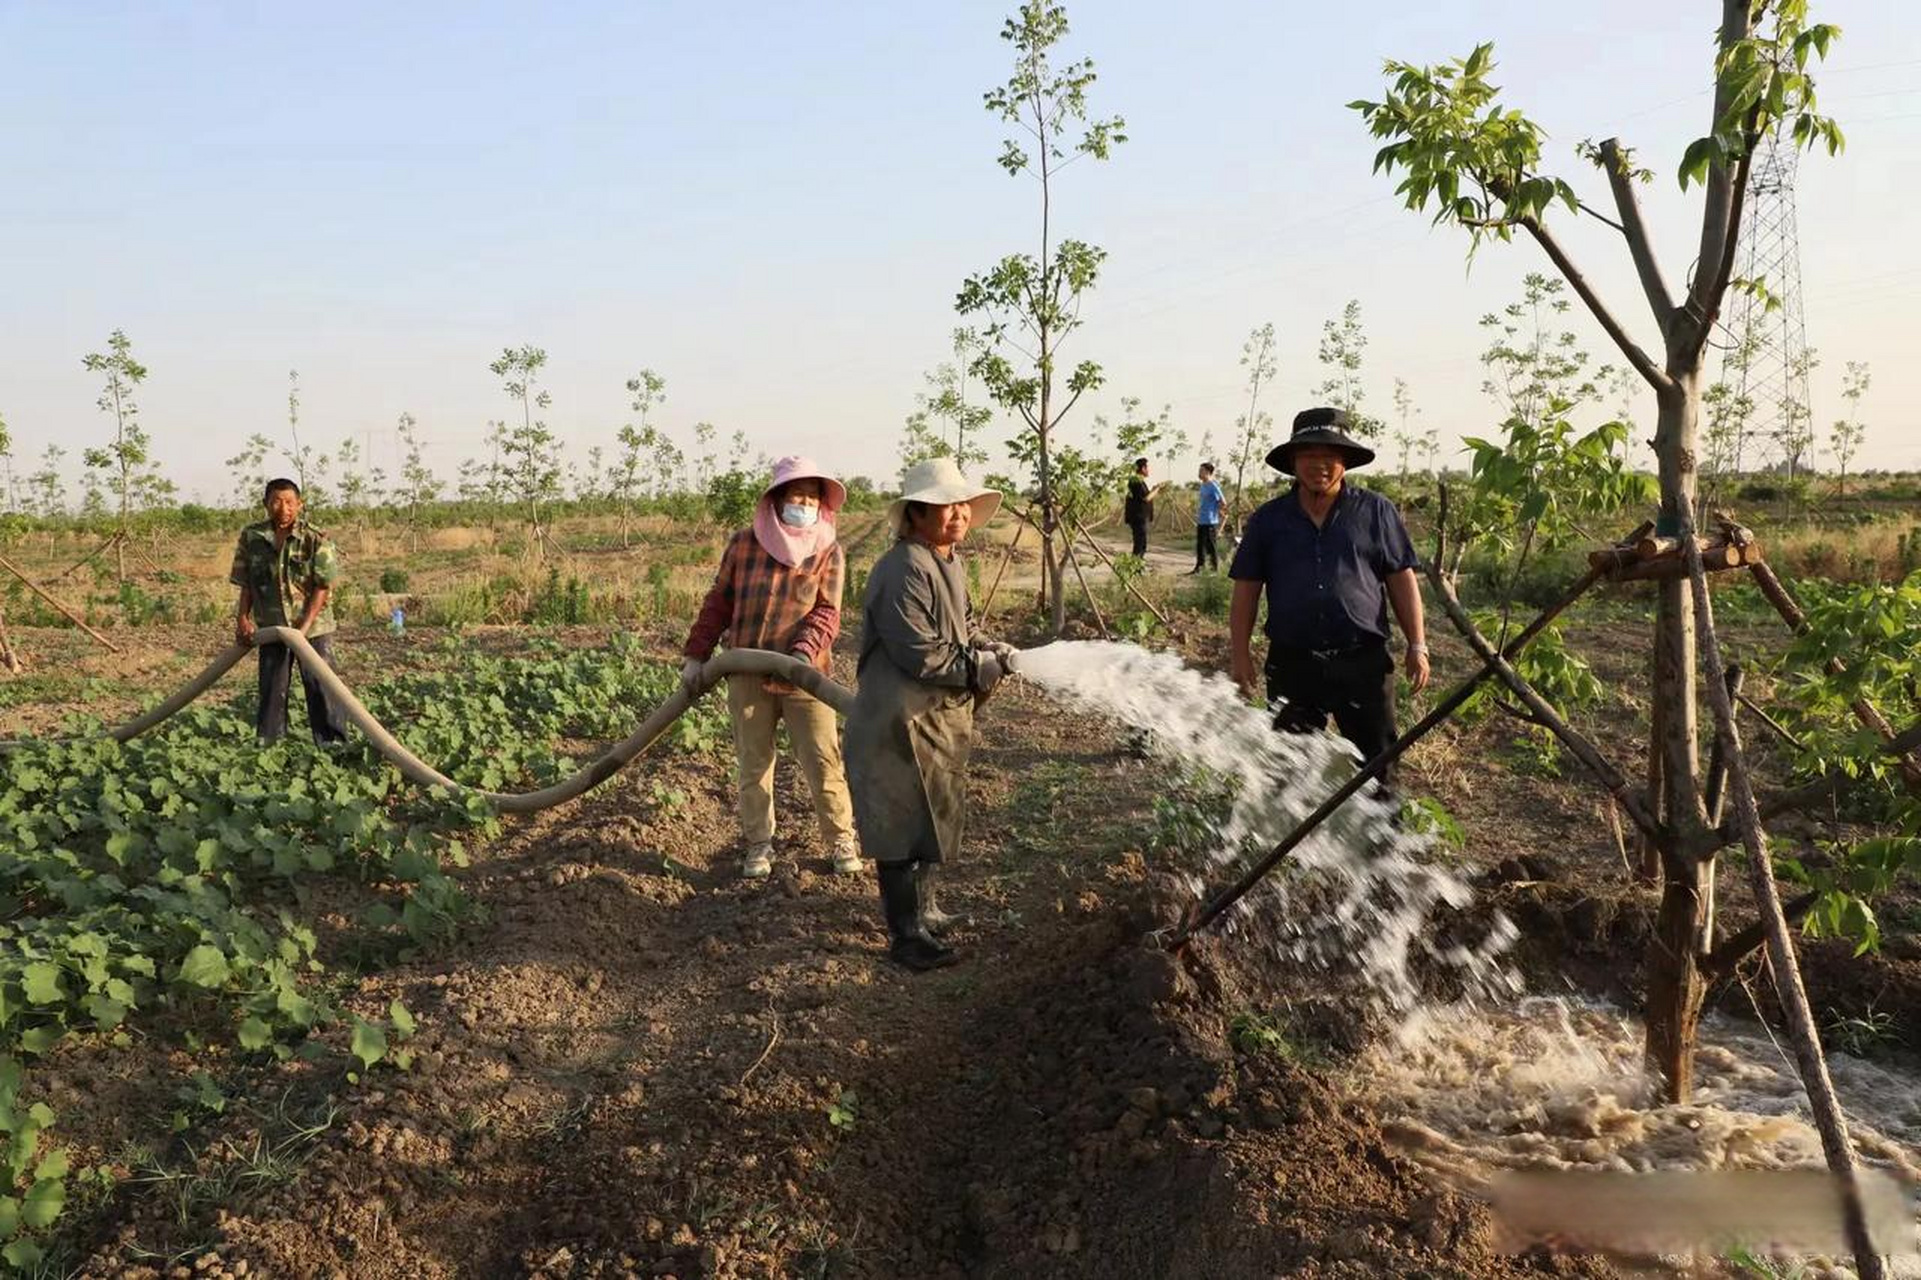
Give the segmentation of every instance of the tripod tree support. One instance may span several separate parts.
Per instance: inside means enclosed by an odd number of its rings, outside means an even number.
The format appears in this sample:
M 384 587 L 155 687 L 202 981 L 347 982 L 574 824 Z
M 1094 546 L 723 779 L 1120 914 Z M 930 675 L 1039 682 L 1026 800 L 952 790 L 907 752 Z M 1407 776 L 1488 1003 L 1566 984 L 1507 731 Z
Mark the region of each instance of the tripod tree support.
M 1135 598 L 1155 616 L 1163 626 L 1171 627 L 1172 623 L 1166 614 L 1140 591 L 1131 580 L 1122 576 L 1111 558 L 1093 537 L 1086 526 L 1076 517 L 1071 517 L 1074 526 L 1086 544 Z

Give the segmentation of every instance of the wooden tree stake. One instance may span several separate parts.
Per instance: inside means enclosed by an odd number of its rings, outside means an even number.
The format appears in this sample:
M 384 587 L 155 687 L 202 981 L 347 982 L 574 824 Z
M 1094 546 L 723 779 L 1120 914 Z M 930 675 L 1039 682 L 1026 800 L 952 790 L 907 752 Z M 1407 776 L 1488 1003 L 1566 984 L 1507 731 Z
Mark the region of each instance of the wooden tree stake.
M 20 569 L 4 556 L 0 556 L 0 566 L 19 580 L 44 601 L 111 652 L 121 652 L 118 647 L 25 575 Z
M 1657 819 L 1624 777 L 1586 736 L 1573 729 L 1539 693 L 1526 683 L 1478 629 L 1435 566 L 1429 564 L 1429 576 L 1447 616 L 1491 673 L 1511 690 L 1517 699 L 1596 777 L 1634 824 L 1644 833 L 1657 840 L 1662 837 Z
M 1094 539 L 1085 525 L 1076 518 L 1072 521 L 1076 529 L 1087 544 L 1101 561 L 1114 572 L 1116 577 L 1130 593 L 1146 607 L 1165 626 L 1171 627 L 1171 620 L 1150 600 L 1137 589 L 1132 581 L 1122 576 L 1113 561 Z
M 1002 578 L 1027 527 L 1026 518 L 1022 513 L 1015 513 L 1018 520 L 1015 535 L 1006 548 L 981 608 L 980 623 L 984 626 L 987 618 L 991 613 Z
M 1105 639 L 1111 639 L 1110 633 L 1102 615 L 1096 600 L 1076 558 L 1073 554 L 1071 537 L 1063 536 L 1061 540 L 1063 552 L 1068 563 L 1072 568 L 1087 600 L 1101 635 Z
M 5 623 L 4 612 L 0 612 L 0 668 L 4 668 L 9 674 L 18 674 L 23 670 L 23 666 L 13 646 Z
M 1841 1186 L 1846 1230 L 1861 1280 L 1883 1280 L 1888 1273 L 1874 1248 L 1867 1223 L 1854 1150 L 1830 1079 L 1789 930 L 1736 721 L 1715 627 L 1706 574 L 1698 547 L 1689 539 L 1682 550 L 1689 567 L 1697 632 L 1706 670 L 1706 687 L 1724 755 L 1733 806 L 1733 818 L 1745 849 L 1752 893 L 1761 914 L 1775 986 L 1787 1022 L 1796 1061 L 1830 1169 Z

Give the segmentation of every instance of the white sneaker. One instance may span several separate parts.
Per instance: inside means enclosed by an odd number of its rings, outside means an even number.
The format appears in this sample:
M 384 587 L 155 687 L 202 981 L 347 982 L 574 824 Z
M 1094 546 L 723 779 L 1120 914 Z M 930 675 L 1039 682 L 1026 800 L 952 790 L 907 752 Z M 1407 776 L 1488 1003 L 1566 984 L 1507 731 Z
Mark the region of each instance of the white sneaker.
M 743 855 L 740 872 L 743 879 L 759 879 L 766 878 L 771 874 L 773 849 L 771 843 L 763 842 L 749 847 Z
M 852 835 L 845 835 L 837 842 L 830 856 L 832 870 L 839 874 L 857 874 L 863 869 L 863 860 L 857 838 Z

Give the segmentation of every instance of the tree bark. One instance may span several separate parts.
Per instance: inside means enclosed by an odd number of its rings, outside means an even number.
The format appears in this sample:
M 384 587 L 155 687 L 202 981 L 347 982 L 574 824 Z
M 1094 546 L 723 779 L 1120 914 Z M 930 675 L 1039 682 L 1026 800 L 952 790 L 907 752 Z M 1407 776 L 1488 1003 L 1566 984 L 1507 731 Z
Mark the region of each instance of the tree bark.
M 1649 960 L 1646 1005 L 1646 1061 L 1663 1082 L 1666 1101 L 1681 1104 L 1691 1095 L 1694 1045 L 1706 986 L 1699 962 L 1711 944 L 1708 932 L 1713 900 L 1714 856 L 1691 854 L 1705 825 L 1699 783 L 1695 628 L 1685 582 L 1676 579 L 1658 582 L 1654 699 L 1662 709 L 1660 744 L 1663 790 L 1662 894 Z M 1696 490 L 1695 441 L 1700 369 L 1669 367 L 1669 385 L 1656 391 L 1659 410 L 1655 442 L 1662 497 L 1658 534 L 1677 537 L 1689 528 Z M 1672 334 L 1672 351 L 1685 336 Z

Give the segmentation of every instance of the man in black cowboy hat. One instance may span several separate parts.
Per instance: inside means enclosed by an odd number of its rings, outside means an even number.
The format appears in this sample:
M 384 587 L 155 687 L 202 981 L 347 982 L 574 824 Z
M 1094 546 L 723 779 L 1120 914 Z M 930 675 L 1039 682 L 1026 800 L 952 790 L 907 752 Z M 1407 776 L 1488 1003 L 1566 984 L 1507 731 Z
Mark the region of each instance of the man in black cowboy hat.
M 1394 670 L 1387 616 L 1390 605 L 1407 643 L 1407 676 L 1416 692 L 1428 684 L 1429 666 L 1413 545 L 1398 511 L 1388 498 L 1344 483 L 1345 472 L 1373 461 L 1375 452 L 1346 435 L 1350 417 L 1341 409 L 1315 407 L 1295 416 L 1291 438 L 1268 453 L 1267 465 L 1296 478 L 1292 489 L 1261 506 L 1250 519 L 1229 571 L 1234 583 L 1230 621 L 1232 676 L 1251 697 L 1256 689 L 1251 640 L 1262 594 L 1267 600 L 1266 692 L 1277 706 L 1276 727 L 1291 732 L 1320 731 L 1331 716 L 1340 732 L 1369 759 L 1395 741 Z

